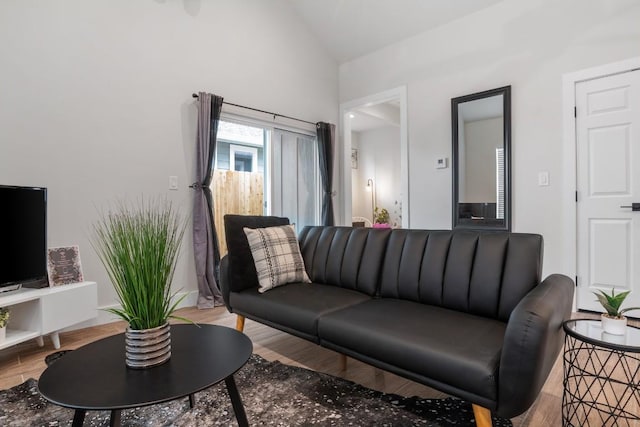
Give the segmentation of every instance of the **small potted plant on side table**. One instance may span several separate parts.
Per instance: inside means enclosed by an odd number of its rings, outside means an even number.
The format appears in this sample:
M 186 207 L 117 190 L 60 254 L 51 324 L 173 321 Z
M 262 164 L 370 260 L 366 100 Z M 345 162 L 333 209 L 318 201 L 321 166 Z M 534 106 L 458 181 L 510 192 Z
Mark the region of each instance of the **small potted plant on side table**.
M 6 338 L 6 329 L 10 316 L 10 312 L 8 308 L 0 307 L 0 343 L 4 342 Z
M 613 335 L 624 335 L 627 323 L 627 318 L 623 314 L 628 311 L 640 309 L 640 307 L 633 307 L 622 309 L 620 308 L 625 299 L 631 291 L 627 291 L 616 294 L 614 288 L 610 295 L 601 290 L 597 292 L 594 292 L 600 303 L 606 311 L 606 313 L 602 313 L 601 319 L 603 331 Z

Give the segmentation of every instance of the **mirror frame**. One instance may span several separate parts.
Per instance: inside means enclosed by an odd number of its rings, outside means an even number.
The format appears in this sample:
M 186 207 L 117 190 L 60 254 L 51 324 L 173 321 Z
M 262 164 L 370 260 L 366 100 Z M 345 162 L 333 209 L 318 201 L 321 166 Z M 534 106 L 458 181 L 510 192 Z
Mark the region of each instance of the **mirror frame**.
M 507 86 L 498 88 L 463 96 L 451 99 L 452 129 L 452 173 L 453 177 L 452 194 L 452 229 L 464 229 L 497 230 L 511 231 L 512 216 L 511 203 L 511 86 Z M 458 106 L 463 103 L 480 99 L 492 97 L 498 95 L 503 95 L 503 131 L 504 153 L 504 199 L 504 225 L 496 225 L 489 223 L 483 223 L 482 219 L 475 223 L 470 225 L 466 224 L 460 224 L 458 215 L 459 209 L 459 158 L 458 145 L 459 141 L 458 128 Z

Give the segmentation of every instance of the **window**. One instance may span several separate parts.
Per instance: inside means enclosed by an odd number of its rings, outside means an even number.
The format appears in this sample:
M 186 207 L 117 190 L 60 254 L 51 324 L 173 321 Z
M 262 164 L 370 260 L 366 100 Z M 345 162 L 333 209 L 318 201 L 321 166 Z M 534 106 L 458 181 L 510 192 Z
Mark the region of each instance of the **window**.
M 216 147 L 216 162 L 215 169 L 224 170 L 264 173 L 264 154 L 265 148 L 269 134 L 269 130 L 262 127 L 251 125 L 220 120 L 219 124 Z
M 316 225 L 320 223 L 320 186 L 317 145 L 315 136 L 275 129 L 272 138 L 272 168 L 271 181 L 272 197 L 271 214 L 279 216 L 286 216 L 295 224 L 298 232 L 306 225 Z
M 224 214 L 271 215 L 288 217 L 299 232 L 305 225 L 316 225 L 320 223 L 321 196 L 316 135 L 312 132 L 296 131 L 273 128 L 270 124 L 256 120 L 224 115 L 219 124 L 213 187 L 216 210 L 216 226 L 219 231 L 223 229 L 221 225 Z M 236 174 L 243 171 L 247 174 Z
M 251 172 L 257 172 L 258 170 L 257 166 L 258 154 L 258 150 L 254 147 L 241 146 L 233 144 L 230 144 L 229 149 L 229 159 L 230 165 L 229 169 L 234 171 Z

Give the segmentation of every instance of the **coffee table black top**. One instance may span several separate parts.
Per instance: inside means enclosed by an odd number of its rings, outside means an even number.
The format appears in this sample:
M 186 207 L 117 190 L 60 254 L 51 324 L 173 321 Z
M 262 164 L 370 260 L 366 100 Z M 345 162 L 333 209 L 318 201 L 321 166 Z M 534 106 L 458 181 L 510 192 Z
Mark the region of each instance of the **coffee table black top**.
M 171 339 L 172 355 L 167 363 L 148 369 L 132 369 L 126 368 L 124 334 L 108 337 L 82 347 L 66 354 L 46 369 L 39 379 L 39 391 L 48 401 L 67 408 L 90 410 L 115 410 L 155 404 L 181 398 L 205 389 L 232 375 L 247 362 L 252 352 L 252 344 L 249 338 L 236 330 L 216 325 L 181 325 L 171 325 Z

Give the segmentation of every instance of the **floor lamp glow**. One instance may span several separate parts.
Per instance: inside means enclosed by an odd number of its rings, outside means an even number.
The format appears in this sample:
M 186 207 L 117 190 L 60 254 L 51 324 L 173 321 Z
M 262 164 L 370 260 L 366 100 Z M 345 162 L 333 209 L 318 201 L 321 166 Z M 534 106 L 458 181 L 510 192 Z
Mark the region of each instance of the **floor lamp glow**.
M 375 222 L 375 191 L 374 180 L 370 177 L 367 181 L 367 183 L 366 190 L 371 193 L 371 199 L 372 219 L 372 224 L 376 223 Z

